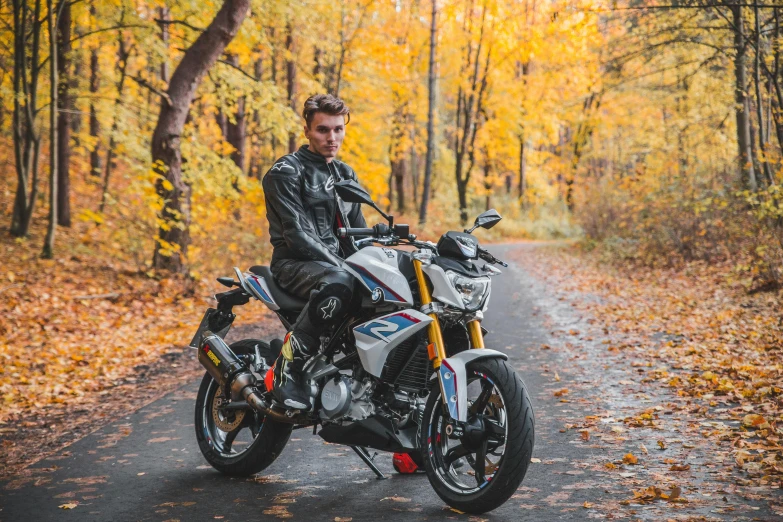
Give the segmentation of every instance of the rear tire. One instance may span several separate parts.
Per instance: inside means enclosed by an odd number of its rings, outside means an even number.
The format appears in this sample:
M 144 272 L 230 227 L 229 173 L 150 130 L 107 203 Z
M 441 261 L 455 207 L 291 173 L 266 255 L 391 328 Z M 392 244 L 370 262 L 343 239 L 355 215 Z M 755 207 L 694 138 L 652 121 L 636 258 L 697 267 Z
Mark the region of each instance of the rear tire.
M 255 435 L 251 443 L 241 452 L 234 454 L 226 454 L 215 441 L 216 435 L 226 432 L 219 431 L 212 417 L 212 403 L 219 387 L 212 377 L 206 372 L 198 391 L 195 409 L 195 430 L 200 450 L 209 464 L 225 475 L 246 477 L 260 472 L 273 463 L 283 450 L 289 439 L 293 425 L 264 418 L 252 410 L 247 410 L 245 424 L 236 430 L 249 429 Z M 257 344 L 262 357 L 271 365 L 276 356 L 265 341 L 249 339 L 231 343 L 230 347 L 237 355 L 254 353 L 254 348 Z
M 481 415 L 491 420 L 499 419 L 498 425 L 505 428 L 503 451 L 497 463 L 492 463 L 492 469 L 487 468 L 481 484 L 473 465 L 478 459 L 469 454 L 462 458 L 462 465 L 442 454 L 444 449 L 469 447 L 459 439 L 446 439 L 445 425 L 450 419 L 444 409 L 439 386 L 434 387 L 427 401 L 420 431 L 420 445 L 427 475 L 433 488 L 440 498 L 450 506 L 470 514 L 481 514 L 499 507 L 513 495 L 523 480 L 530 462 L 534 444 L 534 418 L 532 406 L 524 384 L 509 365 L 501 359 L 481 359 L 467 364 L 467 376 L 469 384 L 478 381 L 492 391 L 490 397 L 500 397 L 482 411 L 488 412 L 493 411 L 495 415 Z M 484 461 L 488 457 L 485 444 Z

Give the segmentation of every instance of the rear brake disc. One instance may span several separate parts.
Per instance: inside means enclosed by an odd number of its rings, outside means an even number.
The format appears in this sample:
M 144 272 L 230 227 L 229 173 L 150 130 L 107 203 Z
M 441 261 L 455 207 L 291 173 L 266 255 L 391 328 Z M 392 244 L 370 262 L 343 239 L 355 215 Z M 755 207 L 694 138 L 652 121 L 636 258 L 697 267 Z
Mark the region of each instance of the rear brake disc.
M 213 398 L 212 405 L 212 417 L 217 427 L 224 432 L 231 432 L 238 428 L 241 424 L 245 415 L 245 410 L 237 410 L 229 411 L 221 410 L 221 406 L 223 405 L 224 391 L 222 386 L 219 386 Z

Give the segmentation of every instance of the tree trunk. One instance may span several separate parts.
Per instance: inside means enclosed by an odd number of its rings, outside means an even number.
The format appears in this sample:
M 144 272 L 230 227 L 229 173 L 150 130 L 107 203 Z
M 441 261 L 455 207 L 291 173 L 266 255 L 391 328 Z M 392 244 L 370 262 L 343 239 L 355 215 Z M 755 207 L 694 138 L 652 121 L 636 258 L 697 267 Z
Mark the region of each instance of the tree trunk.
M 70 96 L 70 87 L 72 83 L 69 73 L 71 47 L 70 43 L 71 35 L 71 7 L 70 0 L 61 0 L 60 15 L 57 20 L 57 59 L 59 82 L 59 90 L 57 98 L 58 118 L 57 141 L 57 186 L 57 225 L 71 227 L 70 191 L 70 132 L 72 128 L 72 113 L 74 106 Z
M 111 126 L 109 143 L 107 151 L 105 172 L 103 184 L 101 202 L 99 208 L 100 213 L 104 212 L 105 206 L 108 196 L 112 171 L 116 165 L 115 164 L 114 150 L 116 145 L 116 134 L 118 130 L 119 120 L 119 112 L 122 103 L 124 86 L 130 53 L 126 50 L 124 38 L 122 33 L 118 33 L 119 46 L 118 47 L 118 65 L 120 72 L 120 76 L 117 85 L 117 94 L 115 99 L 114 108 L 113 121 Z
M 486 193 L 485 206 L 485 210 L 489 210 L 491 207 L 491 194 L 492 184 L 490 179 L 491 171 L 491 165 L 488 156 L 488 152 L 485 148 L 484 153 L 484 180 L 483 182 Z
M 435 100 L 436 81 L 435 68 L 436 46 L 437 30 L 437 0 L 431 0 L 432 7 L 431 12 L 429 58 L 428 81 L 428 108 L 427 131 L 427 144 L 425 164 L 425 170 L 419 215 L 419 222 L 422 226 L 426 223 L 434 158 L 434 122 Z
M 152 140 L 152 152 L 153 166 L 157 173 L 156 190 L 164 205 L 158 216 L 160 224 L 153 257 L 153 268 L 180 273 L 187 271 L 187 251 L 190 240 L 190 187 L 182 179 L 182 158 L 180 146 L 181 134 L 196 90 L 207 71 L 213 66 L 235 35 L 249 10 L 250 0 L 225 0 L 221 8 L 211 23 L 186 52 L 173 74 L 167 92 L 172 103 L 162 106 Z
M 248 176 L 261 180 L 262 175 L 262 166 L 260 161 L 261 155 L 265 140 L 260 131 L 260 113 L 258 109 L 255 109 L 252 118 L 252 127 L 253 131 L 250 136 L 250 145 L 248 153 Z M 254 75 L 261 83 L 263 74 L 263 57 L 259 55 L 254 64 Z M 261 54 L 261 48 L 257 51 Z
M 160 78 L 163 83 L 167 84 L 170 76 L 169 67 L 168 56 L 164 56 L 160 66 Z M 170 28 L 168 23 L 161 23 L 161 40 L 167 52 L 168 48 L 170 36 Z M 165 22 L 170 21 L 170 9 L 167 7 L 159 7 L 159 19 Z M 166 103 L 165 99 L 161 98 L 161 104 Z
M 293 34 L 293 28 L 289 22 L 287 29 L 286 42 L 287 57 L 286 55 L 286 68 L 287 92 L 289 104 L 293 111 L 297 112 L 296 102 L 295 98 L 296 94 L 296 74 L 295 51 L 295 46 Z M 292 132 L 289 136 L 288 152 L 293 154 L 297 149 L 297 134 Z
M 38 83 L 40 70 L 39 62 L 40 37 L 42 22 L 40 18 L 41 0 L 35 0 L 32 14 L 27 1 L 15 0 L 13 4 L 14 60 L 13 90 L 14 94 L 13 127 L 13 139 L 17 185 L 10 229 L 10 233 L 16 237 L 24 237 L 28 235 L 38 191 L 38 171 L 41 136 L 40 131 L 35 124 L 35 115 L 38 111 L 37 102 Z M 29 57 L 27 42 L 29 37 L 33 38 Z
M 59 87 L 57 58 L 58 60 L 57 39 L 57 21 L 55 13 L 55 6 L 53 0 L 47 0 L 47 24 L 49 36 L 50 95 L 49 113 L 50 117 L 50 145 L 49 149 L 50 165 L 50 179 L 49 210 L 47 231 L 41 256 L 46 259 L 52 259 L 54 255 L 54 245 L 57 217 L 58 162 L 58 93 Z
M 781 57 L 781 53 L 783 45 L 779 44 L 773 47 L 774 71 L 773 69 L 774 77 L 770 77 L 770 82 L 774 88 L 776 96 L 772 101 L 777 103 L 772 103 L 772 118 L 774 122 L 779 149 L 783 152 L 783 86 L 780 84 L 783 83 Z M 774 8 L 775 30 L 775 38 L 776 42 L 781 42 L 783 37 L 783 31 L 781 31 L 781 22 L 780 9 Z
M 763 98 L 761 92 L 761 77 L 760 70 L 763 51 L 762 46 L 760 17 L 758 4 L 754 6 L 755 30 L 755 38 L 756 48 L 754 64 L 754 77 L 757 115 L 759 128 L 759 148 L 760 154 L 759 159 L 766 181 L 768 185 L 774 185 L 774 180 L 769 163 L 768 136 L 766 135 L 765 122 L 763 114 Z
M 102 171 L 102 163 L 100 153 L 100 124 L 97 113 L 97 94 L 100 86 L 98 49 L 92 49 L 90 53 L 90 92 L 91 96 L 89 112 L 89 133 L 92 139 L 93 143 L 90 155 L 90 173 L 94 176 L 100 176 Z
M 419 159 L 415 143 L 415 121 L 413 121 L 411 126 L 410 133 L 411 146 L 410 151 L 410 175 L 409 177 L 412 191 L 414 210 L 418 208 L 419 198 L 419 194 L 418 190 L 419 184 Z
M 525 209 L 526 203 L 527 177 L 527 165 L 525 137 L 523 132 L 520 136 L 519 161 L 519 176 L 518 185 L 519 199 L 521 207 Z
M 246 149 L 246 126 L 245 103 L 245 97 L 241 97 L 237 100 L 236 111 L 234 114 L 234 123 L 229 118 L 226 122 L 225 137 L 227 142 L 235 149 L 231 154 L 232 161 L 244 172 Z M 227 59 L 235 68 L 239 66 L 238 56 L 234 54 Z M 235 189 L 239 189 L 236 180 L 233 184 Z
M 732 5 L 731 9 L 733 16 L 733 24 L 735 55 L 734 61 L 735 75 L 735 107 L 737 134 L 738 159 L 742 184 L 753 191 L 757 190 L 756 174 L 753 166 L 751 145 L 749 107 L 746 91 L 748 85 L 745 62 L 746 58 L 745 29 L 741 5 Z
M 70 54 L 67 58 L 68 62 L 73 68 L 69 83 L 69 89 L 70 93 L 79 93 L 81 86 L 81 79 L 84 72 L 84 68 L 83 57 L 79 50 L 74 50 L 69 41 Z M 70 131 L 73 142 L 77 146 L 80 144 L 78 139 L 82 126 L 82 119 L 81 112 L 77 110 L 76 104 L 76 100 L 72 98 L 70 104 L 73 112 L 70 116 Z M 77 39 L 81 38 L 84 30 L 77 24 L 72 24 L 74 36 Z

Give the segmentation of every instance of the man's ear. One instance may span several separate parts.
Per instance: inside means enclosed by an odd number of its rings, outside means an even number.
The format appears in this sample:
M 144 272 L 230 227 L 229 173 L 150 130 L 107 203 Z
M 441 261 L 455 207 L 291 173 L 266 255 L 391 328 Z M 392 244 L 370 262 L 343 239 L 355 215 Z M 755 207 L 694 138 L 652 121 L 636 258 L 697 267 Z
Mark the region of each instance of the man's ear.
M 303 128 L 305 138 L 306 137 L 309 141 L 309 128 L 307 124 L 305 124 Z

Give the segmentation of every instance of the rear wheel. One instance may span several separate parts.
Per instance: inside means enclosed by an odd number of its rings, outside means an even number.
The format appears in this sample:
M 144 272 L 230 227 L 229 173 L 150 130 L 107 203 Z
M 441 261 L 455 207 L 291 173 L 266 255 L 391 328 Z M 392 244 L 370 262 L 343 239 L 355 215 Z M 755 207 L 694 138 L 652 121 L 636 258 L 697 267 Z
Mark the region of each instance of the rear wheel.
M 270 465 L 280 455 L 289 438 L 294 425 L 273 421 L 253 410 L 226 411 L 220 408 L 223 400 L 224 389 L 207 373 L 202 380 L 197 396 L 195 411 L 195 428 L 199 447 L 206 460 L 217 470 L 230 476 L 248 476 L 258 473 Z M 256 344 L 262 357 L 271 365 L 276 356 L 265 341 L 248 339 L 233 343 L 229 346 L 237 355 L 254 354 Z
M 443 404 L 439 387 L 434 388 L 428 399 L 420 432 L 420 445 L 428 478 L 436 493 L 450 506 L 470 514 L 480 514 L 497 508 L 513 495 L 526 474 L 534 446 L 534 419 L 532 407 L 524 384 L 509 365 L 501 359 L 483 359 L 467 364 L 468 398 L 468 414 L 467 427 L 460 437 L 454 430 L 454 423 Z

